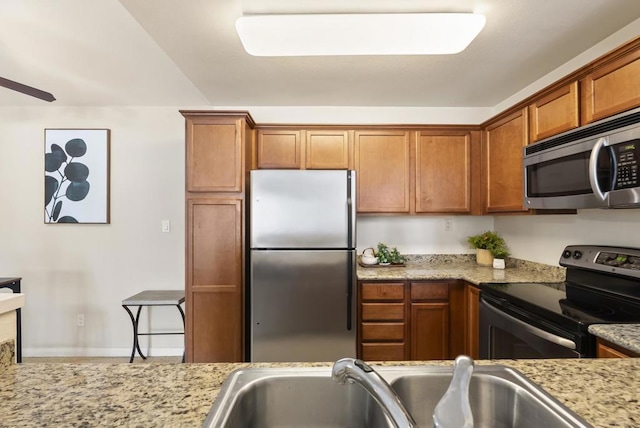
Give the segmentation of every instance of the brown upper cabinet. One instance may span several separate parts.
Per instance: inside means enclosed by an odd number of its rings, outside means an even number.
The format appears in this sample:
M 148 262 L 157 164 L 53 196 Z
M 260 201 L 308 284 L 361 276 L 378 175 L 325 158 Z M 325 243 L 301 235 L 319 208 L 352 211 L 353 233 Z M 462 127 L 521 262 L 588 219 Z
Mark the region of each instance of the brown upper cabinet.
M 471 213 L 474 193 L 471 189 L 479 177 L 479 136 L 477 132 L 448 130 L 450 131 L 419 131 L 416 144 L 416 159 L 415 212 L 420 213 Z M 479 188 L 474 192 L 477 194 Z
M 538 99 L 529 106 L 529 120 L 530 142 L 534 142 L 560 133 L 575 128 L 579 126 L 579 109 L 578 82 L 572 82 Z
M 351 149 L 352 144 L 349 136 L 350 132 L 345 130 L 307 130 L 305 133 L 306 164 L 305 165 L 307 169 L 349 169 L 352 150 Z
M 585 124 L 619 113 L 625 110 L 640 106 L 640 49 L 637 47 L 630 52 L 598 67 L 581 80 L 581 98 L 582 110 L 581 123 Z
M 410 213 L 410 132 L 399 130 L 372 130 L 370 131 L 355 131 L 355 169 L 357 173 L 357 212 L 398 213 Z
M 190 116 L 186 123 L 186 161 L 187 167 L 186 186 L 188 192 L 242 192 L 242 171 L 241 167 L 242 159 L 242 133 L 237 129 L 242 125 L 233 117 L 224 117 L 200 115 Z
M 302 153 L 301 135 L 302 131 L 298 130 L 259 130 L 257 138 L 257 167 L 260 169 L 266 168 L 275 169 L 299 169 L 301 166 Z
M 483 137 L 482 157 L 484 169 L 483 180 L 485 199 L 485 212 L 489 213 L 512 212 L 522 212 L 527 211 L 523 206 L 523 147 L 527 145 L 528 140 L 527 125 L 527 109 L 523 108 L 486 126 Z
M 256 164 L 257 169 L 347 169 L 352 168 L 352 131 L 331 129 L 311 129 L 307 130 L 298 128 L 284 129 L 273 129 L 265 128 L 257 131 Z

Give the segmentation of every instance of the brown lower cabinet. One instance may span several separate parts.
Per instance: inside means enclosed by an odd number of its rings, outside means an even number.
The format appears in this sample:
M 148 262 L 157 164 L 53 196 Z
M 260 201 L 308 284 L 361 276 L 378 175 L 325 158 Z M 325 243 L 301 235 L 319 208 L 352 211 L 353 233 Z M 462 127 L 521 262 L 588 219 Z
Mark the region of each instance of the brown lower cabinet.
M 359 312 L 360 321 L 358 334 L 360 341 L 358 348 L 358 354 L 362 359 L 371 361 L 382 360 L 407 360 L 406 325 L 405 283 L 401 282 L 360 282 L 358 295 L 360 299 Z
M 479 299 L 480 291 L 474 284 L 467 283 L 465 287 L 465 298 L 466 314 L 464 326 L 465 326 L 465 338 L 466 340 L 464 353 L 475 359 L 479 359 L 479 312 L 480 304 Z
M 467 354 L 476 359 L 478 354 L 478 324 L 479 290 L 472 284 L 458 280 L 416 281 L 411 280 L 401 281 L 373 280 L 375 281 L 359 281 L 358 293 L 359 301 L 358 357 L 368 361 L 411 360 L 435 360 L 452 359 L 461 354 Z
M 600 338 L 597 338 L 597 358 L 635 358 L 640 357 L 640 354 L 635 353 L 632 351 L 623 348 L 610 342 Z

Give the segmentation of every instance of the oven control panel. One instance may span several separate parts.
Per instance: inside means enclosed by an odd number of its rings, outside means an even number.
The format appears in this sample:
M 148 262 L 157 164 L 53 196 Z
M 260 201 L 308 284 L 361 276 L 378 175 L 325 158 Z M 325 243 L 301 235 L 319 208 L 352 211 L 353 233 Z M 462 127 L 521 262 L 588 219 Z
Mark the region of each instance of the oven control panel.
M 560 259 L 559 264 L 566 267 L 575 267 L 611 273 L 616 273 L 634 277 L 640 279 L 640 249 L 619 247 L 580 245 L 573 245 L 565 248 Z

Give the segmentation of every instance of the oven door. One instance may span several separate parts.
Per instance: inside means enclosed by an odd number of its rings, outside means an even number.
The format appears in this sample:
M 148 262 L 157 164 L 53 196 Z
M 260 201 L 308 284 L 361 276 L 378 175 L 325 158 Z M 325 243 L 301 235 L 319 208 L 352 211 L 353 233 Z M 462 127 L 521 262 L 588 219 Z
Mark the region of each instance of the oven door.
M 480 334 L 479 355 L 480 359 L 521 359 L 556 358 L 574 358 L 585 357 L 578 350 L 578 339 L 572 337 L 571 333 L 551 328 L 541 328 L 540 323 L 535 322 L 535 317 L 531 314 L 526 314 L 520 310 L 509 310 L 504 301 L 497 300 L 485 295 L 480 298 Z

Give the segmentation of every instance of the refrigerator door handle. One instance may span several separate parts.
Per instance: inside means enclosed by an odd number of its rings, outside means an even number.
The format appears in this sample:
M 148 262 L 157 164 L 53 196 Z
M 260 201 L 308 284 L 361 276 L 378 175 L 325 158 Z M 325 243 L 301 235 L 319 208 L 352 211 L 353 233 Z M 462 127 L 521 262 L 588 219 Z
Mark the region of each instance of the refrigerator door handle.
M 347 249 L 355 248 L 356 243 L 354 222 L 356 214 L 355 210 L 356 208 L 353 200 L 355 196 L 355 171 L 348 170 L 347 173 L 347 228 L 348 236 Z
M 347 293 L 347 330 L 351 332 L 353 325 L 352 319 L 353 313 L 352 307 L 353 293 L 353 274 L 354 276 L 353 267 L 354 269 L 353 257 L 351 254 L 347 259 L 348 270 Z

